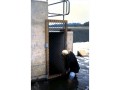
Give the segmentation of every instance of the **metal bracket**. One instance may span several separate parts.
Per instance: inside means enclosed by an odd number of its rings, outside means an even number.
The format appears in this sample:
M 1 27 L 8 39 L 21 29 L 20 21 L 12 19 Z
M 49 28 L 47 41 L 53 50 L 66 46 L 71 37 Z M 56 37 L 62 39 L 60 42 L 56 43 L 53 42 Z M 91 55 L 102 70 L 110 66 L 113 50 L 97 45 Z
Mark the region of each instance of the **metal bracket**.
M 48 48 L 48 43 L 45 43 L 45 48 Z

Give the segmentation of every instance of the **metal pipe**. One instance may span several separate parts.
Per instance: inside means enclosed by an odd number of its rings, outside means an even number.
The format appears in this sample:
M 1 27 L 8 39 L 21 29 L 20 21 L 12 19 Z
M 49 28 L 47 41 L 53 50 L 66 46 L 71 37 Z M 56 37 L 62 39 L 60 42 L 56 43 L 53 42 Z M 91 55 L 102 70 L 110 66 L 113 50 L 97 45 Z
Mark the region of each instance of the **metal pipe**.
M 65 2 L 63 1 L 59 1 L 61 2 L 51 3 L 53 4 L 48 4 L 48 6 L 60 3 Z
M 63 1 L 63 21 L 64 19 L 64 9 L 65 3 Z M 64 0 L 64 1 L 65 1 L 66 0 Z
M 69 0 L 63 0 L 63 1 L 50 4 L 48 6 L 60 3 L 64 2 L 63 3 L 63 14 L 55 13 L 48 13 L 53 15 L 47 16 L 49 17 L 62 16 L 63 16 L 63 20 L 64 20 L 64 16 L 69 14 L 70 12 L 70 4 Z M 65 9 L 64 5 L 65 7 L 65 2 L 66 4 L 66 14 L 64 10 Z

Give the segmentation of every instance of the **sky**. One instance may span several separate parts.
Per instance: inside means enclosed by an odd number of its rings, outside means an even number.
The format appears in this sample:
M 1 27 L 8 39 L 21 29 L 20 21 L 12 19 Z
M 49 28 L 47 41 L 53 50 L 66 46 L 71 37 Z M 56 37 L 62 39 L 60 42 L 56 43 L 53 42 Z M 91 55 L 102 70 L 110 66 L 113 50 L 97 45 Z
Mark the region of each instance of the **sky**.
M 67 21 L 71 23 L 72 22 L 76 22 L 83 23 L 89 21 L 89 0 L 69 0 L 70 2 L 70 14 L 66 16 L 65 15 L 65 20 L 69 20 Z M 62 7 L 63 9 L 62 4 L 63 3 L 52 6 L 49 6 L 49 11 L 47 12 L 54 13 L 62 13 Z M 48 0 L 49 5 L 51 3 L 53 3 L 61 0 Z M 51 17 L 53 18 L 49 18 L 52 19 L 62 19 L 62 17 Z

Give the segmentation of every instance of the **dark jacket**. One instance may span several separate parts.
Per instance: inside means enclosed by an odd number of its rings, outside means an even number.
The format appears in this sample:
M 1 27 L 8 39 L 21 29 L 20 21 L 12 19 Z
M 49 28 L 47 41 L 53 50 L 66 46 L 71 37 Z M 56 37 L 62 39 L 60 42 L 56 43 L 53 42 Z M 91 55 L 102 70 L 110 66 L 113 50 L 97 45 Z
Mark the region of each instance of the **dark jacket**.
M 78 73 L 80 68 L 78 62 L 77 63 L 77 59 L 74 54 L 74 53 L 70 51 L 70 52 L 66 57 L 66 65 L 65 66 L 68 71 L 69 68 L 71 73 L 72 72 Z

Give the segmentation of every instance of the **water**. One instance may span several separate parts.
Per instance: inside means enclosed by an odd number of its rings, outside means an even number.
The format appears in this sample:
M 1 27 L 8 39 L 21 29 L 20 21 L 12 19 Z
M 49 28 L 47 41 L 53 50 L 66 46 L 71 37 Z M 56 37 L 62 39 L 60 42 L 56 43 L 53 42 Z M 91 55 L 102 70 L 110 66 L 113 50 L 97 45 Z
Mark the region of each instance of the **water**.
M 76 57 L 79 59 L 77 59 L 81 69 L 80 70 L 79 72 L 76 76 L 72 81 L 68 79 L 68 76 L 65 76 L 50 80 L 41 81 L 37 81 L 31 84 L 31 90 L 89 90 L 89 57 Z

